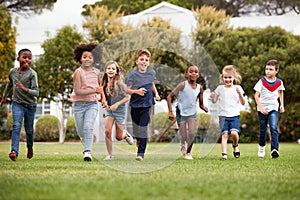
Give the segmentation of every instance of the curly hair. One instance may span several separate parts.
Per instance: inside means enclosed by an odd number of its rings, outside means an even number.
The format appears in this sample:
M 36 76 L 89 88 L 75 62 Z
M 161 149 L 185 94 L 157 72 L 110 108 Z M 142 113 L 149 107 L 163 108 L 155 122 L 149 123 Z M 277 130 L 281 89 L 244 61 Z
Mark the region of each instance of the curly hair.
M 102 52 L 102 46 L 95 43 L 89 43 L 87 44 L 81 44 L 75 47 L 74 52 L 74 60 L 80 63 L 81 63 L 81 61 L 82 53 L 86 51 L 91 52 L 92 52 L 94 59 L 95 63 L 99 63 L 101 62 Z

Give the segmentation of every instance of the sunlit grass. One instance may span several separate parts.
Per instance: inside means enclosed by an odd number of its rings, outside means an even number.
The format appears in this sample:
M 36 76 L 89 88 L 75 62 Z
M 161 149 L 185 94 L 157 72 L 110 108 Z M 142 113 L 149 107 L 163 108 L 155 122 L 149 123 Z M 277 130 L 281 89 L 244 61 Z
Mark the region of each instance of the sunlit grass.
M 232 148 L 228 145 L 229 160 L 220 162 L 221 153 L 220 144 L 212 145 L 212 151 L 205 157 L 200 156 L 203 145 L 195 145 L 192 152 L 195 159 L 191 161 L 184 160 L 180 153 L 178 144 L 149 144 L 147 153 L 144 161 L 140 162 L 135 161 L 135 147 L 124 144 L 115 144 L 115 160 L 107 162 L 101 161 L 105 156 L 105 144 L 96 144 L 94 150 L 99 149 L 99 152 L 93 152 L 95 159 L 91 162 L 83 162 L 81 151 L 82 151 L 82 144 L 52 144 L 36 143 L 34 147 L 35 153 L 34 158 L 30 160 L 26 159 L 26 150 L 25 145 L 21 143 L 19 159 L 15 162 L 9 160 L 8 155 L 10 148 L 10 144 L 0 143 L 0 199 L 136 199 L 231 199 L 299 199 L 300 193 L 300 145 L 294 144 L 280 144 L 280 158 L 272 159 L 268 148 L 265 159 L 258 159 L 257 154 L 257 144 L 240 144 L 241 158 L 235 159 L 232 154 Z

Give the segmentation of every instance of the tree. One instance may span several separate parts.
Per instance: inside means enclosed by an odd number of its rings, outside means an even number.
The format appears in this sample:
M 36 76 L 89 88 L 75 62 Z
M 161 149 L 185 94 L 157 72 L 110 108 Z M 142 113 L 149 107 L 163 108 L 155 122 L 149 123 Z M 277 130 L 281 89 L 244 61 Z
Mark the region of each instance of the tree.
M 72 75 L 74 71 L 78 66 L 75 62 L 73 58 L 73 53 L 75 46 L 82 42 L 83 42 L 83 36 L 77 32 L 75 27 L 65 26 L 58 30 L 55 37 L 47 39 L 42 45 L 44 52 L 40 57 L 34 64 L 36 65 L 36 69 L 39 78 L 40 96 L 41 99 L 45 98 L 57 102 L 61 102 L 61 115 L 60 140 L 59 138 L 60 143 L 63 143 L 65 135 L 64 130 L 65 109 L 72 104 L 68 99 L 73 87 Z
M 2 19 L 0 22 L 0 89 L 1 96 L 3 93 L 5 84 L 8 82 L 8 75 L 9 69 L 13 67 L 14 65 L 15 56 L 16 34 L 16 27 L 12 26 L 12 19 L 10 14 L 7 9 L 0 6 L 0 18 Z
M 107 6 L 109 10 L 116 11 L 118 10 L 126 15 L 138 13 L 139 12 L 149 8 L 163 1 L 161 0 L 146 0 L 148 1 L 142 0 L 131 1 L 127 0 L 113 0 L 115 1 L 107 0 L 103 0 L 95 3 L 92 7 L 99 6 Z M 171 0 L 167 0 L 165 1 L 185 8 L 191 9 L 191 4 L 189 1 Z M 84 6 L 85 10 L 81 13 L 84 15 L 89 15 L 90 11 L 90 5 L 86 5 Z
M 284 95 L 285 99 L 286 111 L 284 114 L 280 115 L 279 126 L 284 120 L 294 109 L 295 104 L 300 101 L 300 96 L 298 92 L 300 88 L 299 78 L 300 76 L 300 36 L 292 34 L 278 27 L 268 27 L 263 29 L 247 28 L 240 28 L 230 32 L 224 36 L 221 40 L 217 40 L 213 41 L 207 50 L 219 68 L 219 72 L 224 65 L 231 64 L 235 65 L 238 69 L 242 76 L 243 80 L 241 85 L 244 89 L 246 94 L 249 98 L 250 107 L 252 111 L 252 117 L 256 119 L 256 106 L 253 100 L 254 93 L 253 89 L 254 85 L 260 78 L 264 76 L 264 70 L 266 62 L 271 59 L 275 59 L 279 60 L 281 66 L 277 76 L 284 81 L 285 89 Z
M 26 14 L 34 13 L 41 14 L 44 8 L 45 9 L 50 9 L 50 11 L 53 7 L 53 5 L 57 0 L 14 0 L 0 0 L 0 7 L 4 7 L 8 9 L 11 13 Z
M 244 15 L 252 13 L 259 13 L 267 15 L 281 15 L 293 11 L 298 14 L 299 14 L 300 3 L 299 0 L 200 0 L 187 0 L 183 1 L 175 0 L 167 0 L 165 1 L 188 9 L 196 8 L 200 8 L 203 6 L 212 6 L 219 10 L 226 10 L 226 15 L 230 15 L 234 17 L 238 17 Z M 96 5 L 107 6 L 111 10 L 116 11 L 121 5 L 121 12 L 124 12 L 125 15 L 134 14 L 140 12 L 163 1 L 161 0 L 150 0 L 146 1 L 142 0 L 133 1 L 123 0 L 117 0 L 113 1 L 109 0 L 104 0 L 94 3 L 93 7 Z M 83 15 L 89 15 L 89 5 L 87 5 L 84 8 L 87 10 L 83 11 Z
M 133 28 L 129 25 L 123 25 L 121 17 L 125 16 L 122 14 L 124 13 L 120 13 L 120 8 L 115 11 L 112 11 L 107 8 L 107 6 L 100 6 L 96 5 L 95 7 L 91 7 L 90 9 L 89 16 L 86 17 L 86 21 L 83 24 L 83 28 L 88 29 L 89 31 L 90 38 L 93 40 L 97 40 L 98 42 L 102 42 L 107 39 L 127 30 L 129 30 Z

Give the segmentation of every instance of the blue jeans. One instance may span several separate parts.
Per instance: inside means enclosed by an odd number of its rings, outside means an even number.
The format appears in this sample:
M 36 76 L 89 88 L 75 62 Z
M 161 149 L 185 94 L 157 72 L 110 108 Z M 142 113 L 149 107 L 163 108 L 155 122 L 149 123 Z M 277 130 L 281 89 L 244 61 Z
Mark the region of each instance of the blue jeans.
M 19 146 L 20 134 L 22 126 L 23 119 L 24 117 L 24 126 L 26 134 L 26 138 L 27 148 L 29 149 L 33 148 L 34 134 L 34 122 L 36 110 L 36 105 L 20 104 L 13 101 L 12 103 L 12 107 L 13 127 L 12 132 L 11 151 L 15 151 L 15 152 L 18 157 L 19 151 Z
M 260 112 L 258 112 L 258 115 L 260 126 L 259 145 L 261 146 L 265 146 L 266 144 L 266 139 L 267 125 L 269 121 L 270 130 L 271 134 L 271 151 L 274 149 L 278 150 L 279 149 L 278 140 L 278 130 L 277 126 L 278 118 L 278 112 L 274 110 L 272 111 L 271 111 L 266 115 L 264 115 Z
M 75 102 L 74 105 L 74 114 L 76 125 L 77 133 L 79 136 L 84 142 L 84 151 L 82 152 L 91 152 L 93 143 L 93 137 L 94 125 L 98 112 L 98 102 Z

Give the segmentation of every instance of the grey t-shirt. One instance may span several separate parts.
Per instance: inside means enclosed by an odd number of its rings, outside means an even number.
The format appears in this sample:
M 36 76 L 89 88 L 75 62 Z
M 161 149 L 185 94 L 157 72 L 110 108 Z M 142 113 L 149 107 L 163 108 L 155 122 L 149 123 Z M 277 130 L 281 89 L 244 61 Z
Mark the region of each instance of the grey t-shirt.
M 37 98 L 39 95 L 38 79 L 36 71 L 30 68 L 25 72 L 20 72 L 19 73 L 18 68 L 12 68 L 9 73 L 9 81 L 6 86 L 4 91 L 3 98 L 7 97 L 11 90 L 13 90 L 12 100 L 17 103 L 24 104 L 32 105 L 36 105 L 37 103 Z M 16 87 L 16 82 L 21 82 L 24 86 L 25 87 L 29 89 L 28 93 L 24 92 L 21 88 Z

